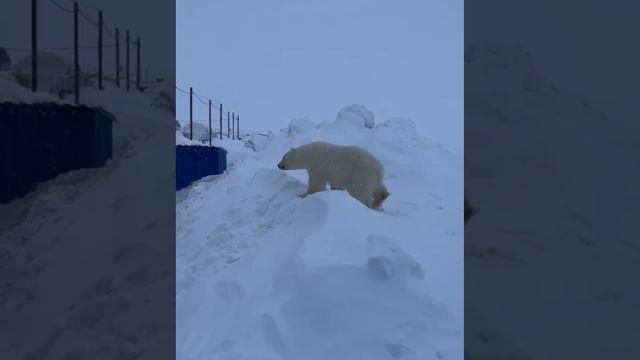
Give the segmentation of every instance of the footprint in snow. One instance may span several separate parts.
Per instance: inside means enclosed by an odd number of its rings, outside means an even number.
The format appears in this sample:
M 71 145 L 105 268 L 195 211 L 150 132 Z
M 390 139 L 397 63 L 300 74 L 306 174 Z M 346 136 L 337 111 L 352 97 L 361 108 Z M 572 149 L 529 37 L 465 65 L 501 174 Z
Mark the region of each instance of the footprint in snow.
M 391 216 L 398 217 L 409 217 L 409 215 L 396 209 L 389 210 L 383 209 L 377 211 Z

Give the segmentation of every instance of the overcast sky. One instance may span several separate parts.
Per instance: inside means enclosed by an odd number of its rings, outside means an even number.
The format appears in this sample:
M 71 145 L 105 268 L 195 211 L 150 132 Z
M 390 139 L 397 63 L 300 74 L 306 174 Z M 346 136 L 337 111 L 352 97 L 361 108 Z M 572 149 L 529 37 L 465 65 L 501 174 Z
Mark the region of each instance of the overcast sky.
M 238 111 L 244 128 L 276 130 L 287 125 L 290 119 L 307 115 L 315 122 L 332 121 L 341 107 L 355 103 L 363 104 L 375 112 L 377 122 L 393 116 L 407 117 L 414 120 L 423 134 L 440 141 L 458 153 L 462 152 L 463 116 L 463 0 L 405 0 L 401 1 L 337 0 L 251 0 L 177 0 L 177 84 L 186 90 L 191 86 L 205 97 L 224 104 L 225 109 Z M 188 96 L 178 93 L 178 118 L 188 119 Z M 206 120 L 208 108 L 195 100 L 195 118 Z

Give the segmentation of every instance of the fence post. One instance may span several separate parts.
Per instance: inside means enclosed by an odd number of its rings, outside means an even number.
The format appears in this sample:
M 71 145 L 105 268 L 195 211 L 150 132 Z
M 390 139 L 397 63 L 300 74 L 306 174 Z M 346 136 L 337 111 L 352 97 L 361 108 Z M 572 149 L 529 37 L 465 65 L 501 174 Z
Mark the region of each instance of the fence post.
M 212 134 L 211 117 L 211 108 L 212 104 L 210 99 L 209 102 L 209 144 L 211 147 L 212 143 Z
M 78 3 L 74 1 L 74 56 L 75 78 L 75 104 L 78 105 L 79 103 L 80 76 L 79 71 L 79 54 L 78 31 L 78 16 L 79 12 Z
M 130 41 L 129 30 L 126 30 L 126 91 L 129 92 L 130 88 Z
M 37 74 L 38 76 L 37 67 L 37 0 L 32 0 L 31 3 L 31 62 L 31 80 L 32 92 L 37 92 Z
M 141 43 L 139 35 L 137 38 L 137 70 L 136 72 L 137 76 L 136 81 L 137 89 L 139 92 L 141 88 L 140 84 L 141 78 L 141 61 L 140 57 L 141 51 Z
M 235 112 L 232 112 L 232 140 L 235 140 Z
M 116 86 L 120 88 L 120 37 L 119 28 L 115 28 L 116 46 Z
M 193 140 L 193 91 L 191 86 L 190 89 L 189 107 L 190 115 L 190 140 Z
M 237 119 L 237 138 L 240 139 L 240 128 L 239 123 L 240 125 L 240 118 L 238 114 Z
M 222 116 L 223 118 L 223 111 L 222 104 L 221 102 L 219 109 L 219 116 L 220 128 L 220 132 L 219 137 L 220 135 L 220 140 L 224 139 L 223 138 L 223 121 Z
M 98 29 L 99 29 L 98 44 L 98 86 L 99 90 L 103 90 L 102 80 L 103 68 L 103 62 L 102 64 L 103 56 L 103 13 L 101 9 L 99 12 Z
M 227 113 L 227 124 L 228 134 L 227 138 L 230 138 L 230 114 L 228 110 Z

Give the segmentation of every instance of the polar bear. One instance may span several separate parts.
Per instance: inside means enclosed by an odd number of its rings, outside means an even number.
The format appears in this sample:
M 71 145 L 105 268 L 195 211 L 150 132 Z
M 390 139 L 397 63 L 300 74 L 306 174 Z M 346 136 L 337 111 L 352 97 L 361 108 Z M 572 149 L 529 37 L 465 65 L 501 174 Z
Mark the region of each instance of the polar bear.
M 307 195 L 326 190 L 327 182 L 332 190 L 345 190 L 353 197 L 369 208 L 376 209 L 385 201 L 390 194 L 383 183 L 384 169 L 381 163 L 367 151 L 357 146 L 345 146 L 319 141 L 306 144 L 289 150 L 278 164 L 278 168 L 284 170 L 294 170 L 307 169 L 309 180 Z

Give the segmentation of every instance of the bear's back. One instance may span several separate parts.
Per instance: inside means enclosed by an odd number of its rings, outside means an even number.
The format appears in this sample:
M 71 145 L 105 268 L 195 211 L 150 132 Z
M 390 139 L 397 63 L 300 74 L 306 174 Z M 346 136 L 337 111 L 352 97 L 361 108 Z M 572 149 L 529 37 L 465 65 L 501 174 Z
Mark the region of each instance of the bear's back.
M 309 158 L 315 158 L 319 157 L 325 161 L 329 159 L 336 165 L 339 163 L 345 162 L 351 165 L 361 165 L 370 166 L 372 165 L 377 168 L 381 176 L 383 171 L 383 167 L 380 161 L 368 151 L 366 149 L 353 145 L 340 145 L 331 143 L 324 141 L 314 141 L 301 146 L 298 149 L 313 155 Z

